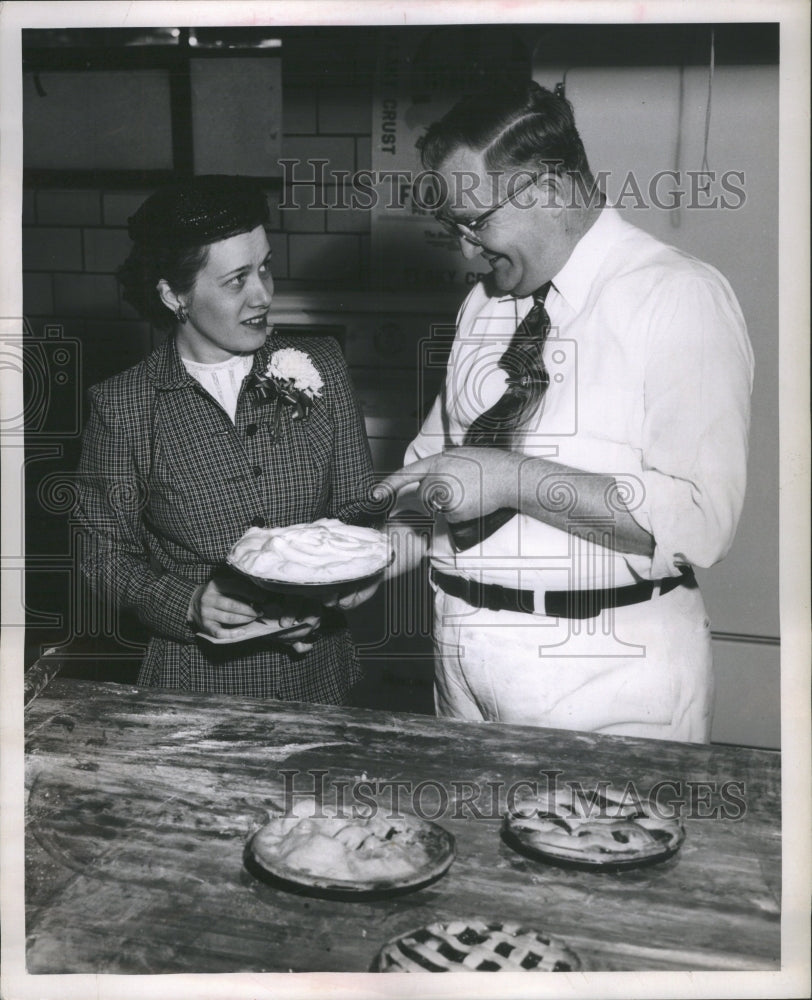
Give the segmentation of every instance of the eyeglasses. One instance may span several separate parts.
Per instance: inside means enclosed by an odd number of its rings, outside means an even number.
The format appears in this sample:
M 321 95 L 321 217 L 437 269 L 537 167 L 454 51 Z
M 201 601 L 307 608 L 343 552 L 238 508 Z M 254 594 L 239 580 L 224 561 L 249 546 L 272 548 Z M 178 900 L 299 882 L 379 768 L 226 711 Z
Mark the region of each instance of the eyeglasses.
M 494 206 L 467 222 L 457 220 L 438 212 L 435 216 L 436 221 L 449 233 L 456 238 L 462 238 L 476 246 L 483 246 L 483 241 L 477 236 L 477 232 L 492 215 L 507 204 L 515 197 L 537 182 L 540 174 L 533 174 L 527 181 L 514 190 L 512 190 Z

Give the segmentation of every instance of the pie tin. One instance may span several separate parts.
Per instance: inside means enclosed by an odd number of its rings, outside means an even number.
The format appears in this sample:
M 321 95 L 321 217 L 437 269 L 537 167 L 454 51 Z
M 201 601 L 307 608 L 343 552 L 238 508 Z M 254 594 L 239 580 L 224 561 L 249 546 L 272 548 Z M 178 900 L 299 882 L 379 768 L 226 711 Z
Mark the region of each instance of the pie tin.
M 370 967 L 371 972 L 543 972 L 578 972 L 582 967 L 581 960 L 566 942 L 543 931 L 511 921 L 496 921 L 477 917 L 431 923 L 390 939 L 379 951 Z M 500 938 L 495 947 L 485 951 L 477 965 L 470 964 L 471 955 L 464 950 L 479 943 L 476 939 L 489 936 Z M 404 961 L 422 966 L 419 970 L 400 967 Z M 439 956 L 436 968 L 431 968 L 433 956 Z M 469 959 L 469 964 L 458 958 L 456 952 Z M 459 944 L 447 940 L 456 937 Z M 511 946 L 511 938 L 518 942 Z M 536 939 L 528 943 L 529 936 Z
M 681 847 L 685 837 L 685 829 L 681 819 L 656 817 L 642 805 L 627 816 L 592 815 L 585 820 L 564 804 L 550 797 L 541 796 L 537 799 L 520 801 L 503 817 L 502 839 L 514 850 L 529 857 L 559 866 L 586 870 L 619 871 L 662 862 L 675 855 Z M 574 825 L 575 833 L 568 844 L 544 843 L 544 832 L 533 828 L 527 821 L 534 815 L 548 819 L 565 829 L 569 829 L 568 820 L 576 818 L 580 821 Z M 611 845 L 591 847 L 578 845 L 579 838 L 608 827 L 615 827 L 611 835 L 617 843 L 617 849 L 613 850 Z M 634 828 L 646 831 L 650 838 L 649 844 L 636 850 L 624 848 L 624 826 L 634 833 Z M 598 808 L 618 805 L 610 799 L 601 798 L 595 803 Z
M 398 819 L 398 824 L 407 824 L 415 833 L 418 841 L 427 856 L 427 861 L 408 875 L 392 878 L 377 877 L 366 880 L 348 880 L 318 875 L 304 869 L 290 866 L 282 858 L 274 859 L 266 849 L 261 857 L 255 849 L 254 843 L 263 827 L 256 831 L 247 842 L 244 853 L 244 865 L 252 874 L 281 888 L 304 894 L 344 898 L 362 898 L 411 891 L 436 880 L 446 872 L 457 855 L 454 836 L 437 824 L 408 814 L 402 814 Z

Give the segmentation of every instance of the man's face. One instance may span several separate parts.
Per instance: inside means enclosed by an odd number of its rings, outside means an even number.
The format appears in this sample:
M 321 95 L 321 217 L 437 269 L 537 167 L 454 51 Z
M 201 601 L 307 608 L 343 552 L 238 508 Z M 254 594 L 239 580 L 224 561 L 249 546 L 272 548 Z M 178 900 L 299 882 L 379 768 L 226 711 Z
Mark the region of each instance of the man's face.
M 565 240 L 564 210 L 551 203 L 551 197 L 543 179 L 514 197 L 492 214 L 476 232 L 482 246 L 477 246 L 460 237 L 460 250 L 469 260 L 481 253 L 491 267 L 497 289 L 502 293 L 520 296 L 528 295 L 553 278 L 566 261 L 571 251 Z M 442 215 L 463 222 L 470 222 L 493 206 L 509 192 L 518 190 L 528 178 L 528 171 L 506 172 L 497 175 L 488 171 L 481 154 L 461 146 L 445 160 L 439 171 L 444 177 L 449 195 Z

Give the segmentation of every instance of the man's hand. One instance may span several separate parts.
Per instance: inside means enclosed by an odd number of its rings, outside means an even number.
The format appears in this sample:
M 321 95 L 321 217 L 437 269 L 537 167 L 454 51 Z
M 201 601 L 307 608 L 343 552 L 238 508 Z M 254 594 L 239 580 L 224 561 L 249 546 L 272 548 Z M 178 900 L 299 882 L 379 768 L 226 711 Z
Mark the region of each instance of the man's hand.
M 325 607 L 335 607 L 343 611 L 352 610 L 369 600 L 378 590 L 382 576 L 362 589 L 349 589 L 351 585 L 341 589 L 327 598 L 322 602 Z
M 411 484 L 419 484 L 419 498 L 429 512 L 441 511 L 450 522 L 463 521 L 481 517 L 499 508 L 518 506 L 518 479 L 522 456 L 517 453 L 497 448 L 458 447 L 412 463 L 389 475 L 377 485 L 376 490 L 397 492 Z

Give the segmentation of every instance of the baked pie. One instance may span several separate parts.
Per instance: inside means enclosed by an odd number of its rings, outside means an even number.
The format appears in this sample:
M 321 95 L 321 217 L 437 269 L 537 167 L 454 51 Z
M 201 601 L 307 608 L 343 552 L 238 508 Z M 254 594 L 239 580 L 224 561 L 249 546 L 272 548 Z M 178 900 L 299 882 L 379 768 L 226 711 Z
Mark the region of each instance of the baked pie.
M 380 972 L 491 972 L 508 971 L 569 972 L 581 969 L 580 960 L 563 941 L 515 923 L 477 919 L 468 919 L 428 925 L 389 941 L 378 954 L 372 970 Z
M 628 867 L 670 857 L 680 848 L 685 834 L 683 824 L 676 819 L 658 817 L 635 796 L 632 800 L 620 790 L 609 788 L 587 793 L 566 787 L 518 802 L 505 817 L 503 830 L 508 843 L 519 849 L 552 861 L 591 867 Z
M 442 828 L 409 815 L 391 818 L 377 812 L 368 816 L 330 815 L 328 810 L 306 801 L 296 803 L 292 813 L 274 817 L 254 834 L 248 845 L 249 857 L 265 871 L 277 877 L 309 886 L 363 891 L 421 884 L 438 875 L 449 866 L 454 856 L 454 839 Z
M 371 528 L 346 524 L 335 518 L 322 518 L 310 523 L 268 528 L 250 527 L 233 546 L 227 558 L 228 563 L 244 574 L 262 580 L 300 585 L 321 585 L 362 579 L 382 571 L 391 560 L 392 550 L 388 538 L 381 532 Z

